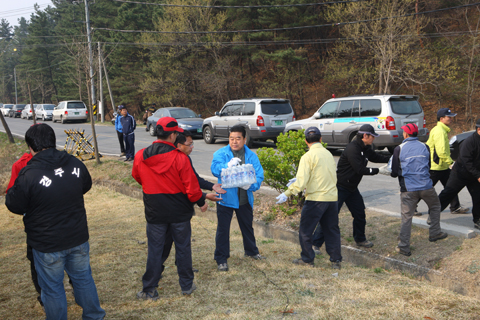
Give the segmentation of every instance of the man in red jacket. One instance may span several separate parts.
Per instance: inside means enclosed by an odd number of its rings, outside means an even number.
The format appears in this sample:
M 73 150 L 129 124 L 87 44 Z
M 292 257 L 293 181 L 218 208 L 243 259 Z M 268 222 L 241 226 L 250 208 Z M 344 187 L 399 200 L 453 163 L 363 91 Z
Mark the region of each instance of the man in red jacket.
M 179 284 L 184 295 L 190 294 L 197 288 L 193 282 L 194 276 L 192 269 L 191 242 L 191 228 L 190 221 L 194 213 L 194 203 L 201 207 L 202 212 L 206 211 L 208 205 L 202 192 L 188 156 L 174 146 L 177 135 L 183 131 L 173 117 L 163 117 L 158 121 L 156 126 L 157 140 L 150 146 L 139 151 L 135 156 L 132 172 L 133 178 L 142 185 L 147 225 L 148 251 L 146 271 L 142 279 L 144 289 L 137 294 L 138 299 L 157 300 L 159 296 L 156 289 L 162 273 L 162 256 L 167 235 L 167 230 L 171 232 L 174 240 L 176 251 L 177 270 L 179 277 Z

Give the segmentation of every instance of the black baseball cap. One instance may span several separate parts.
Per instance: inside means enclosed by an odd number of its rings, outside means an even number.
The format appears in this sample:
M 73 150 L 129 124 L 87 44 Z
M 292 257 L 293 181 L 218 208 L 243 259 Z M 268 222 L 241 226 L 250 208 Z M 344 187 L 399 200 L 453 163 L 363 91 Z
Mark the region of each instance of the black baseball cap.
M 476 127 L 479 128 L 480 126 L 480 118 L 479 118 L 476 123 Z
M 321 136 L 321 134 L 320 130 L 316 127 L 310 127 L 306 129 L 304 133 L 306 137 L 310 135 L 317 135 Z
M 359 133 L 364 134 L 368 134 L 378 138 L 379 134 L 377 134 L 372 126 L 368 124 L 365 124 L 361 126 L 358 132 Z
M 455 117 L 457 114 L 451 112 L 451 110 L 447 108 L 442 108 L 438 110 L 437 114 L 437 118 L 439 118 L 447 116 L 451 117 Z

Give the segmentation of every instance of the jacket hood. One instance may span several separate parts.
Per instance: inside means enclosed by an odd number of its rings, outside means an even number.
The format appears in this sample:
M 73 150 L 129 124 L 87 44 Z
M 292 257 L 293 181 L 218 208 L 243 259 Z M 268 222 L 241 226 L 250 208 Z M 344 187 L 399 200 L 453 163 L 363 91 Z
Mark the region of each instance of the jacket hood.
M 178 156 L 183 153 L 179 150 L 172 144 L 168 142 L 162 141 L 155 141 L 152 145 L 145 149 L 143 155 L 144 158 L 143 162 L 153 171 L 157 174 L 161 174 L 167 172 L 172 166 L 175 162 Z
M 36 167 L 55 169 L 64 166 L 68 161 L 71 155 L 64 151 L 60 151 L 55 148 L 51 148 L 41 151 L 34 155 L 32 159 L 28 163 L 27 167 L 34 168 L 38 168 Z

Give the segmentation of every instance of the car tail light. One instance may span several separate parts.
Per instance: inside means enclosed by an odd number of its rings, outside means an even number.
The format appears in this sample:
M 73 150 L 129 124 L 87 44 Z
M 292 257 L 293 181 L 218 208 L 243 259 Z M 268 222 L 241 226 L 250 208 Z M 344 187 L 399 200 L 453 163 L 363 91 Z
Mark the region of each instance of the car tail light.
M 295 114 L 292 118 L 292 121 L 296 121 L 296 119 Z
M 257 119 L 257 126 L 264 126 L 265 124 L 264 125 L 264 120 L 262 116 L 258 116 Z
M 86 115 L 88 115 L 88 109 L 86 112 Z
M 64 111 L 66 112 L 63 114 L 68 115 L 68 111 Z
M 426 120 L 424 115 L 423 122 L 423 128 L 426 128 Z
M 395 124 L 394 118 L 390 116 L 389 115 L 386 119 L 386 129 L 389 130 L 394 130 L 396 129 Z
M 29 113 L 33 112 L 31 111 L 33 110 L 29 110 Z

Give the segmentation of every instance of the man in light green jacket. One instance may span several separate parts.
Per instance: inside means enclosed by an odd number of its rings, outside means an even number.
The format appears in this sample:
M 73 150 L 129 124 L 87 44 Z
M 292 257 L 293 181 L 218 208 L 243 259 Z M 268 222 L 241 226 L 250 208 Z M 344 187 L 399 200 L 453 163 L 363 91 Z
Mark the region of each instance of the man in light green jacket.
M 430 172 L 430 176 L 434 187 L 439 180 L 445 188 L 451 172 L 450 166 L 453 162 L 450 153 L 450 149 L 448 135 L 450 131 L 450 126 L 456 114 L 452 113 L 450 109 L 446 108 L 440 108 L 437 113 L 437 125 L 431 130 L 429 138 L 426 144 L 429 146 L 430 150 L 431 163 Z M 451 213 L 458 214 L 463 214 L 468 212 L 468 208 L 462 208 L 456 195 L 450 204 Z
M 312 247 L 312 236 L 316 226 L 319 222 L 324 232 L 325 238 L 326 251 L 330 256 L 330 260 L 333 268 L 340 269 L 342 260 L 341 251 L 340 232 L 338 224 L 338 211 L 337 206 L 338 194 L 336 185 L 337 181 L 336 170 L 336 163 L 331 153 L 322 146 L 321 141 L 321 131 L 316 127 L 311 127 L 305 130 L 306 143 L 310 150 L 303 155 L 300 161 L 298 170 L 295 178 L 291 180 L 286 191 L 277 197 L 277 204 L 285 202 L 289 196 L 297 194 L 305 190 L 305 194 L 306 200 L 302 209 L 299 230 L 299 237 L 301 248 L 301 258 L 293 260 L 293 264 L 314 266 L 315 253 Z

